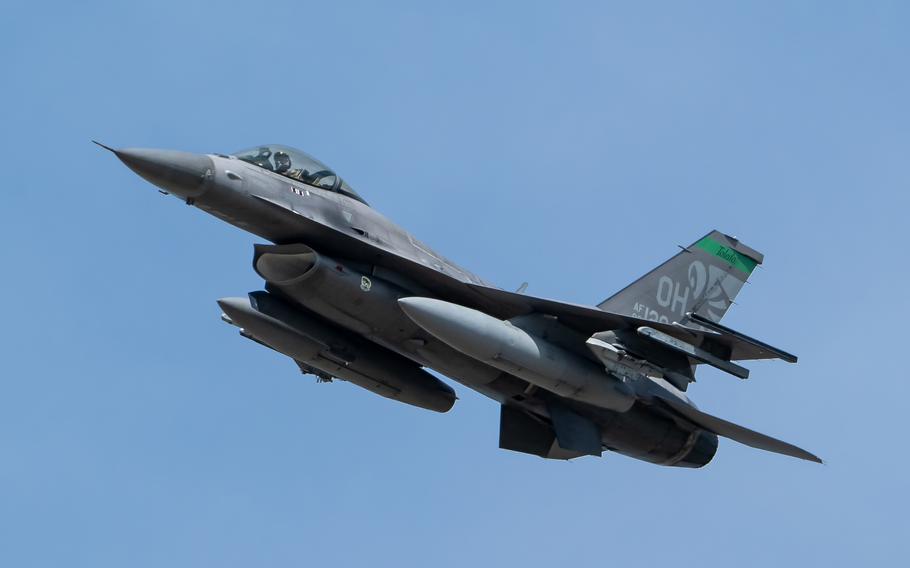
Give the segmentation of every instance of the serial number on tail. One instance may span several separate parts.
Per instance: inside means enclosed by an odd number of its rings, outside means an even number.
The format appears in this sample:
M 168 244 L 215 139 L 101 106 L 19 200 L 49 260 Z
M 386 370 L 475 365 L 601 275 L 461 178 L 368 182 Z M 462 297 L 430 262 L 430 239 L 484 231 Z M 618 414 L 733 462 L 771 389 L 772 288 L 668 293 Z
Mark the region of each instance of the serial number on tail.
M 633 306 L 632 311 L 632 315 L 641 319 L 663 323 L 670 323 L 668 317 L 659 313 L 658 311 L 640 302 L 636 302 Z

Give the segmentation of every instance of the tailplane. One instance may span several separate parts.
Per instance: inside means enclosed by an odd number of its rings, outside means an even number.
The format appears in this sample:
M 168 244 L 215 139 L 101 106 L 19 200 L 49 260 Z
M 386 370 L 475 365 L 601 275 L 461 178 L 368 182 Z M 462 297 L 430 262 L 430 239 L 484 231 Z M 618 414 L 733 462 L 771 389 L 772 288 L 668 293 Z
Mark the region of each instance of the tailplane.
M 729 236 L 715 230 L 681 251 L 670 259 L 598 305 L 604 311 L 665 323 L 688 323 L 690 312 L 713 322 L 719 322 L 756 266 L 762 263 L 763 255 Z

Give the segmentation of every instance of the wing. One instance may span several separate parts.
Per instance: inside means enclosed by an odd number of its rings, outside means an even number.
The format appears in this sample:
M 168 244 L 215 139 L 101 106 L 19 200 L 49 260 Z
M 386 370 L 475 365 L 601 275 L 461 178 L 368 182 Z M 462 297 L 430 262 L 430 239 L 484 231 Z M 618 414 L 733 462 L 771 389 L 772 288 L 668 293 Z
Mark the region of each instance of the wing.
M 595 307 L 575 304 L 540 298 L 474 284 L 468 284 L 474 291 L 497 306 L 500 318 L 506 319 L 535 312 L 555 316 L 563 323 L 580 332 L 589 335 L 602 331 L 647 328 L 654 329 L 688 344 L 701 345 L 708 343 L 722 346 L 730 353 L 728 360 L 782 359 L 792 363 L 798 360 L 795 356 L 722 326 L 711 324 L 718 330 L 699 329 L 676 323 L 662 323 L 604 311 Z
M 286 242 L 306 242 L 310 239 L 326 246 L 321 252 L 340 258 L 370 263 L 399 272 L 446 300 L 477 309 L 503 319 L 535 312 L 557 316 L 565 324 L 587 335 L 603 331 L 627 329 L 635 330 L 644 326 L 656 329 L 680 340 L 698 345 L 713 342 L 729 355 L 729 360 L 784 358 L 781 351 L 743 336 L 724 331 L 713 331 L 675 324 L 662 323 L 610 312 L 591 306 L 586 306 L 534 297 L 498 289 L 476 280 L 472 283 L 466 274 L 449 265 L 436 268 L 425 265 L 396 251 L 377 243 L 369 243 L 360 238 L 334 230 L 289 209 L 281 204 L 257 197 L 262 204 L 283 213 L 289 225 L 298 226 L 300 232 Z

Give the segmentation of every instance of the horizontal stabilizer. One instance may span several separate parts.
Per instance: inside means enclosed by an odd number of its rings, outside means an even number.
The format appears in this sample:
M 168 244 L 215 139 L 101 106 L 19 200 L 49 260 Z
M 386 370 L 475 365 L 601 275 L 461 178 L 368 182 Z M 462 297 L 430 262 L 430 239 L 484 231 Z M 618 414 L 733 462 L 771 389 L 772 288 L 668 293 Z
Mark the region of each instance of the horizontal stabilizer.
M 793 445 L 703 412 L 678 400 L 667 397 L 661 397 L 660 400 L 676 412 L 700 427 L 716 434 L 736 441 L 754 448 L 798 458 L 818 463 L 823 463 L 821 459 L 809 452 Z
M 771 357 L 780 359 L 790 363 L 797 363 L 797 356 L 776 348 L 768 344 L 750 337 L 735 330 L 712 321 L 696 313 L 687 313 L 687 315 L 691 321 L 696 323 L 713 331 L 734 339 L 741 343 L 750 345 L 758 349 L 764 354 L 769 354 Z

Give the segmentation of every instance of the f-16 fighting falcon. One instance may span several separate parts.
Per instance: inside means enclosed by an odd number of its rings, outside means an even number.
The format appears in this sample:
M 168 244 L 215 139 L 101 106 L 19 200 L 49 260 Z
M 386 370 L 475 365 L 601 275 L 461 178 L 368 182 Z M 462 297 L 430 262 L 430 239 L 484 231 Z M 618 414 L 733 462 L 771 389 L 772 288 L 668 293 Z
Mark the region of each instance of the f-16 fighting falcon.
M 373 209 L 359 194 L 331 169 L 300 150 L 278 145 L 264 145 L 230 154 L 199 154 L 157 149 L 115 149 L 99 144 L 114 153 L 126 166 L 159 189 L 269 242 L 254 246 L 253 268 L 264 281 L 264 290 L 218 300 L 224 321 L 239 328 L 242 336 L 293 359 L 303 373 L 315 375 L 319 382 L 346 381 L 387 398 L 438 412 L 447 412 L 458 398 L 450 386 L 424 369 L 431 369 L 500 403 L 499 447 L 555 460 L 611 451 L 656 464 L 700 468 L 714 458 L 720 435 L 756 448 L 821 463 L 813 453 L 701 411 L 686 395 L 699 365 L 708 365 L 744 380 L 750 373 L 736 361 L 773 358 L 796 363 L 797 357 L 718 323 L 751 273 L 764 256 L 735 238 L 714 230 L 595 307 L 562 302 L 499 289 L 443 257 Z

